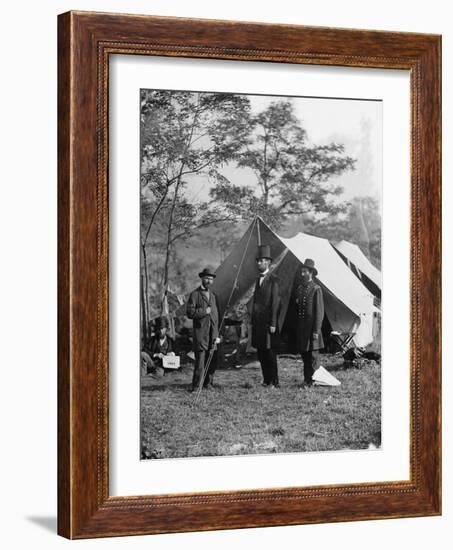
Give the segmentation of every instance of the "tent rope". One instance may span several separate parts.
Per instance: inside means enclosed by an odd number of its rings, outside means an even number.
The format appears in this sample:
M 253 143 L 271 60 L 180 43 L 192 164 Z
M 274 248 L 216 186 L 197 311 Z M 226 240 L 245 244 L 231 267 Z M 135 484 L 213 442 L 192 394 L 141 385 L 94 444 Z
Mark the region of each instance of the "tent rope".
M 235 290 L 241 269 L 246 256 L 247 251 L 252 237 L 255 226 L 259 227 L 258 225 L 259 221 L 257 217 L 255 217 L 253 224 L 251 228 L 249 236 L 237 271 L 224 312 L 219 326 L 218 333 L 219 335 L 221 333 L 228 309 Z M 209 354 L 208 358 L 203 368 L 202 372 L 193 404 L 194 405 L 198 402 L 207 373 L 209 368 L 216 348 L 212 347 Z

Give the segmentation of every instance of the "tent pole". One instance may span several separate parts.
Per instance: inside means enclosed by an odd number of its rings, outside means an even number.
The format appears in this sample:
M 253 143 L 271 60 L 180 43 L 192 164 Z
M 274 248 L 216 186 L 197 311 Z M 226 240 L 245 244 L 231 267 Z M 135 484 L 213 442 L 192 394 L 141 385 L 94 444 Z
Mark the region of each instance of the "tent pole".
M 261 241 L 260 224 L 260 220 L 257 216 L 256 220 L 257 234 L 258 246 L 261 246 Z
M 231 290 L 228 301 L 223 314 L 219 327 L 218 333 L 220 335 L 231 300 L 234 293 L 242 266 L 243 263 L 246 256 L 255 224 L 258 228 L 258 237 L 259 235 L 259 227 L 258 223 L 260 218 L 256 217 L 253 223 L 253 226 L 250 232 L 243 255 L 242 256 Z M 213 358 L 214 352 L 216 348 L 212 347 L 210 351 L 208 358 L 205 364 L 201 375 L 193 404 L 196 405 L 200 396 L 206 376 L 208 370 L 210 365 Z

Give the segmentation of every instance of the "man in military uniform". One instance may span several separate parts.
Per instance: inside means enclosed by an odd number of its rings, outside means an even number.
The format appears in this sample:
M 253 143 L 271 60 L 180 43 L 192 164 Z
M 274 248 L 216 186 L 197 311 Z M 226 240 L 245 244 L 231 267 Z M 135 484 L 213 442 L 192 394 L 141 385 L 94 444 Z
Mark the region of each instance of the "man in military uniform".
M 318 272 L 312 259 L 306 259 L 296 280 L 294 287 L 292 298 L 295 302 L 297 314 L 297 325 L 296 334 L 298 350 L 300 351 L 304 365 L 304 378 L 306 386 L 311 386 L 313 382 L 312 378 L 314 373 L 319 367 L 319 349 L 324 347 L 323 339 L 321 329 L 324 316 L 324 308 L 323 295 L 320 286 L 313 281 L 313 277 L 317 276 Z
M 193 320 L 193 348 L 195 355 L 195 363 L 192 384 L 192 392 L 198 388 L 208 358 L 213 354 L 217 344 L 221 341 L 218 336 L 219 326 L 219 317 L 217 297 L 210 288 L 216 276 L 211 268 L 206 268 L 198 274 L 201 279 L 201 285 L 190 294 L 187 302 L 186 311 L 188 317 Z M 211 360 L 203 382 L 203 387 L 207 387 L 213 383 L 213 378 L 216 366 L 215 358 L 211 357 Z
M 278 278 L 269 272 L 269 268 L 272 261 L 269 245 L 259 245 L 256 260 L 259 276 L 256 281 L 253 298 L 252 317 L 252 346 L 256 348 L 262 371 L 264 386 L 279 387 L 278 367 L 275 349 L 277 345 L 278 331 L 277 323 L 280 300 Z

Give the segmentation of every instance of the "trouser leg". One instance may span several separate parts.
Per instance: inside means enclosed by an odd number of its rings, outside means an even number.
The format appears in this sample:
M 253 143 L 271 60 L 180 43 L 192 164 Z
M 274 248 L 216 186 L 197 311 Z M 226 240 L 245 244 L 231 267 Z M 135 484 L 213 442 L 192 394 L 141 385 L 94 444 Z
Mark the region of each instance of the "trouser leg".
M 272 349 L 263 350 L 265 368 L 266 370 L 266 376 L 267 384 L 271 384 L 275 386 L 279 386 L 278 370 L 277 357 L 275 351 Z
M 313 372 L 312 363 L 312 354 L 311 350 L 306 352 L 302 352 L 302 357 L 304 368 L 304 380 L 306 384 L 312 384 L 312 377 L 314 370 Z
M 154 362 L 150 356 L 147 352 L 142 351 L 141 354 L 141 374 L 144 375 L 149 373 L 153 371 L 155 367 Z
M 217 351 L 214 351 L 206 374 L 203 386 L 206 387 L 213 384 L 214 374 L 216 370 L 217 366 L 218 359 L 218 355 Z
M 268 354 L 268 358 L 270 374 L 271 382 L 274 386 L 278 386 L 279 384 L 278 371 L 277 356 L 274 350 L 273 349 L 269 349 L 268 351 L 267 349 Z
M 319 368 L 320 356 L 319 351 L 317 350 L 313 350 L 312 353 L 312 367 L 313 373 Z
M 267 351 L 266 349 L 257 349 L 257 355 L 261 366 L 263 378 L 263 383 L 267 385 L 268 385 L 272 382 L 271 381 L 268 362 Z
M 263 383 L 267 385 L 273 384 L 274 385 L 279 385 L 278 376 L 278 371 L 277 360 L 275 352 L 273 349 L 258 349 L 257 354 L 261 365 L 263 377 Z
M 206 372 L 204 374 L 203 387 L 205 388 L 212 383 L 214 374 L 217 364 L 217 352 L 213 350 L 215 338 L 216 337 L 213 332 L 213 328 L 212 323 L 209 330 L 209 336 L 210 348 L 205 352 L 205 356 L 203 364 L 203 368 L 201 372 L 200 376 L 203 376 L 203 372 L 207 366 Z M 206 362 L 209 362 L 209 365 L 206 365 Z
M 196 350 L 195 353 L 195 363 L 194 367 L 192 383 L 192 387 L 195 391 L 198 387 L 205 363 L 206 351 L 204 350 Z
M 302 352 L 302 358 L 304 365 L 304 379 L 307 384 L 312 384 L 313 380 L 312 379 L 314 373 L 319 367 L 319 351 L 315 350 L 311 350 L 306 352 Z

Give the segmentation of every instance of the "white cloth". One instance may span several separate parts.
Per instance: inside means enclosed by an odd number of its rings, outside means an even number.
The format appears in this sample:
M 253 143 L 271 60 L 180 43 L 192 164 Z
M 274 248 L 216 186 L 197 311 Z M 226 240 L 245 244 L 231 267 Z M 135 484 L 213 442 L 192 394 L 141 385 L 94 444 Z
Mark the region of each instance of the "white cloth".
M 269 270 L 268 268 L 265 272 L 261 273 L 260 272 L 259 282 L 259 286 L 261 286 L 265 277 L 269 272 Z

